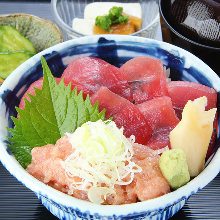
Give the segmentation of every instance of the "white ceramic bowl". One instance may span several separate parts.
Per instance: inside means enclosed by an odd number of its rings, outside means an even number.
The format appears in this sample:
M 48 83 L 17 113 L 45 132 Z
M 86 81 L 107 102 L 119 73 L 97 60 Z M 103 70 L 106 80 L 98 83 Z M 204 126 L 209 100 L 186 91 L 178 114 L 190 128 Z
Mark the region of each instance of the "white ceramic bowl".
M 65 39 L 70 39 L 84 36 L 84 35 L 72 29 L 72 20 L 75 18 L 84 18 L 84 9 L 87 4 L 94 2 L 108 2 L 139 3 L 141 4 L 143 20 L 141 21 L 143 22 L 142 29 L 131 35 L 151 38 L 155 39 L 158 28 L 160 22 L 159 17 L 159 8 L 157 0 L 120 0 L 80 0 L 82 1 L 74 0 L 70 0 L 66 1 L 60 0 L 51 0 L 51 5 L 52 11 L 55 21 L 58 25 L 62 31 Z
M 218 93 L 218 97 L 220 92 L 220 79 L 206 64 L 196 57 L 188 52 L 175 46 L 166 43 L 139 37 L 112 35 L 105 35 L 101 36 L 89 36 L 72 40 L 56 45 L 41 52 L 25 62 L 20 66 L 8 77 L 0 88 L 0 160 L 7 170 L 28 188 L 35 192 L 37 196 L 42 202 L 48 210 L 61 219 L 160 219 L 168 219 L 181 209 L 189 197 L 208 184 L 220 172 L 220 150 L 217 145 L 205 168 L 197 177 L 184 186 L 173 192 L 167 194 L 158 198 L 142 202 L 117 206 L 112 206 L 108 205 L 104 206 L 95 204 L 77 199 L 60 192 L 42 183 L 26 172 L 14 158 L 9 149 L 7 139 L 7 126 L 12 127 L 11 115 L 16 116 L 15 105 L 18 105 L 21 97 L 31 83 L 42 76 L 42 69 L 40 59 L 42 55 L 45 57 L 51 70 L 54 75 L 59 77 L 65 68 L 75 57 L 82 56 L 91 56 L 99 57 L 117 66 L 121 65 L 128 60 L 136 56 L 146 55 L 161 59 L 164 65 L 170 68 L 171 72 L 171 78 L 198 82 L 214 88 Z

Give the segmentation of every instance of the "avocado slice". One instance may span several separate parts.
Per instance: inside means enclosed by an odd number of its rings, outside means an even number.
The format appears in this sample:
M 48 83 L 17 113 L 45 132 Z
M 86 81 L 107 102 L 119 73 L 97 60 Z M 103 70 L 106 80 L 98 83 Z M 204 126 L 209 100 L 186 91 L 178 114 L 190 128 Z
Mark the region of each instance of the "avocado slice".
M 11 26 L 15 28 L 19 31 L 19 33 L 32 42 L 33 45 L 37 52 L 39 52 L 47 48 L 59 43 L 63 41 L 63 38 L 61 33 L 58 27 L 51 21 L 35 16 L 27 14 L 12 14 L 10 15 L 0 16 L 0 26 Z
M 27 51 L 20 51 L 18 52 L 5 52 L 1 53 L 0 51 L 0 76 L 2 79 L 6 79 L 9 74 L 21 64 L 28 59 L 34 55 L 34 54 Z
M 35 54 L 36 52 L 36 51 L 33 45 L 30 41 L 20 34 L 18 30 L 16 28 L 9 26 L 0 26 L 0 51 L 2 52 L 6 51 L 4 52 L 11 51 L 9 52 L 24 51 L 28 51 Z

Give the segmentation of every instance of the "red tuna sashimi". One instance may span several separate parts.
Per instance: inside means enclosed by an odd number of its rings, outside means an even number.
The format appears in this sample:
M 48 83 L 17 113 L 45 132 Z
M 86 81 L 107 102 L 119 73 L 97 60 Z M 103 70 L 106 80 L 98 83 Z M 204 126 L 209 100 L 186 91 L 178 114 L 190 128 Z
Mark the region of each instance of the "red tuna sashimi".
M 137 106 L 142 113 L 145 117 L 152 129 L 152 135 L 149 141 L 145 144 L 152 149 L 160 149 L 165 147 L 170 144 L 169 143 L 169 134 L 172 129 L 179 123 L 179 119 L 178 119 L 172 106 L 171 98 L 166 96 L 162 97 L 156 98 L 153 99 L 137 105 Z
M 164 96 L 163 97 L 159 97 L 145 102 L 137 105 L 137 106 L 142 113 L 148 121 L 148 122 L 154 131 L 162 127 L 169 127 L 167 126 L 175 127 L 179 122 L 179 120 L 175 113 L 175 112 L 172 106 L 172 102 L 170 97 Z
M 161 61 L 155 58 L 143 56 L 141 57 L 137 57 L 130 60 L 123 65 L 122 65 L 120 69 L 132 88 L 133 94 L 133 100 L 134 98 L 136 104 L 149 100 L 155 97 L 165 96 L 168 95 L 167 85 L 166 80 L 165 71 L 163 65 Z
M 28 89 L 23 96 L 20 102 L 19 107 L 20 109 L 24 109 L 25 107 L 25 97 L 29 102 L 30 100 L 30 96 L 29 98 L 28 94 L 35 95 L 35 91 L 34 88 L 42 89 L 43 81 L 43 77 L 41 77 L 41 78 L 31 84 Z M 78 85 L 71 84 L 71 89 L 73 90 L 77 85 L 77 90 L 79 91 L 83 89 L 82 88 L 80 85 Z M 59 84 L 62 79 L 63 78 L 55 78 L 56 82 Z M 64 83 L 66 87 L 68 84 L 65 80 Z
M 117 95 L 112 92 L 106 87 L 102 86 L 101 88 L 94 93 L 91 97 L 91 103 L 94 105 L 97 100 L 99 103 L 99 111 L 101 111 L 105 108 L 107 110 L 105 114 L 106 118 L 107 119 L 114 115 L 116 113 L 121 110 L 121 108 L 129 102 L 130 103 L 128 100 L 121 97 Z
M 197 98 L 204 96 L 206 96 L 208 101 L 206 108 L 206 110 L 208 110 L 212 108 L 215 108 L 217 103 L 217 93 L 214 89 L 201 84 L 195 82 L 181 81 L 172 81 L 168 83 L 167 83 L 169 95 L 171 98 L 173 105 L 174 108 L 179 118 L 181 118 L 182 111 L 188 100 L 192 100 L 192 101 Z
M 170 133 L 173 129 L 173 127 L 163 127 L 165 128 L 161 128 L 152 132 L 152 135 L 150 139 L 147 143 L 146 146 L 154 150 L 158 150 L 163 148 L 167 146 L 170 148 L 170 144 L 169 135 Z
M 151 135 L 151 129 L 147 122 L 147 121 L 136 106 L 134 104 L 130 103 L 126 105 L 120 111 L 113 115 L 113 119 L 118 127 L 124 127 L 124 135 L 127 137 L 131 137 L 129 136 L 134 135 L 135 137 L 135 142 L 141 144 L 147 143 Z
M 138 108 L 132 103 L 116 94 L 112 92 L 107 88 L 105 87 L 101 87 L 97 92 L 92 95 L 91 100 L 93 104 L 97 101 L 99 102 L 101 111 L 104 107 L 106 110 L 106 118 L 113 116 L 113 120 L 119 128 L 124 127 L 124 134 L 126 137 L 130 137 L 131 135 L 135 135 L 136 142 L 140 144 L 146 143 L 149 139 L 151 135 L 151 128 L 148 124 L 147 121 L 143 115 Z
M 75 84 L 81 84 L 84 88 L 88 90 L 90 95 L 97 91 L 101 86 L 105 86 L 115 93 L 131 101 L 133 100 L 133 94 L 131 88 L 126 80 L 121 73 L 120 69 L 110 64 L 105 61 L 98 58 L 88 57 L 79 57 L 72 61 L 65 70 L 62 76 L 67 82 L 72 82 Z

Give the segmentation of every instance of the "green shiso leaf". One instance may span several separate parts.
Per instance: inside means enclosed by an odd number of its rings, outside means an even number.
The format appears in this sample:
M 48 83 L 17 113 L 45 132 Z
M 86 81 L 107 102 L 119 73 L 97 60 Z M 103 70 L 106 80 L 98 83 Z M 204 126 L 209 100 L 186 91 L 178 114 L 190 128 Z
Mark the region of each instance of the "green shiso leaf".
M 71 83 L 66 88 L 62 79 L 59 85 L 54 78 L 44 58 L 42 56 L 41 60 L 43 68 L 43 72 L 44 76 L 42 90 L 35 88 L 36 96 L 29 95 L 31 102 L 25 100 L 25 109 L 23 110 L 16 108 L 20 118 L 11 117 L 14 123 L 14 128 L 7 128 L 12 136 L 8 138 L 11 143 L 10 147 L 19 163 L 25 168 L 31 163 L 31 151 L 34 147 L 41 146 L 48 144 L 53 144 L 67 132 L 71 133 L 75 131 L 77 127 L 88 121 L 96 121 L 100 119 L 105 120 L 105 110 L 99 112 L 99 105 L 97 101 L 93 107 L 90 101 L 89 94 L 84 102 L 82 90 L 78 95 L 76 87 L 71 93 Z

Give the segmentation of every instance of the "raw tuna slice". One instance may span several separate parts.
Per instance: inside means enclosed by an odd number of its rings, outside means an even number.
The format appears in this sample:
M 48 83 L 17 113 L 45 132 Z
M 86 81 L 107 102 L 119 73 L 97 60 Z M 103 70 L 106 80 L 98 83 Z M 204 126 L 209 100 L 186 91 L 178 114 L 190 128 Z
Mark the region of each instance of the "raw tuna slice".
M 149 100 L 155 97 L 165 96 L 169 94 L 168 93 L 165 73 L 163 65 L 161 61 L 157 59 L 150 57 L 143 56 L 141 57 L 137 57 L 130 60 L 123 65 L 122 65 L 120 69 L 132 88 L 133 94 L 133 100 L 134 98 L 136 104 Z
M 184 107 L 188 100 L 193 100 L 200 97 L 205 96 L 207 97 L 208 103 L 206 109 L 207 110 L 216 107 L 217 99 L 217 92 L 212 88 L 210 88 L 206 86 L 195 82 L 181 81 L 172 81 L 168 83 L 167 83 L 169 95 L 171 98 L 173 105 L 174 108 L 179 118 L 181 118 L 182 111 Z
M 152 135 L 149 141 L 145 144 L 152 149 L 160 149 L 165 147 L 170 144 L 169 143 L 169 134 L 172 129 L 179 123 L 179 119 L 178 119 L 172 106 L 171 98 L 166 96 L 162 97 L 156 98 L 153 99 L 137 105 L 137 106 L 141 112 L 145 117 L 152 129 Z
M 97 91 L 102 85 L 108 88 L 119 95 L 131 101 L 133 100 L 133 96 L 131 88 L 126 80 L 121 73 L 120 69 L 98 58 L 88 57 L 79 57 L 70 63 L 64 72 L 62 76 L 68 82 L 72 82 L 75 84 L 81 84 L 84 88 L 88 90 L 90 95 Z
M 29 102 L 30 100 L 30 99 L 28 95 L 29 94 L 35 95 L 35 91 L 34 88 L 36 88 L 41 89 L 42 87 L 43 81 L 43 77 L 42 77 L 36 81 L 32 83 L 26 92 L 23 96 L 20 102 L 19 107 L 20 109 L 24 109 L 25 107 L 25 97 Z
M 135 142 L 141 144 L 147 143 L 151 135 L 151 129 L 143 115 L 140 111 L 134 104 L 130 103 L 129 103 L 123 107 L 120 111 L 113 115 L 113 119 L 118 127 L 124 127 L 124 134 L 126 137 L 130 137 L 132 135 L 136 136 L 135 137 Z
M 147 143 L 146 146 L 154 150 L 158 150 L 163 148 L 167 146 L 170 148 L 170 144 L 169 135 L 173 128 L 174 127 L 165 127 L 163 128 L 159 128 L 158 130 L 154 130 L 152 133 L 152 135 L 150 139 Z
M 105 114 L 106 118 L 107 119 L 111 117 L 116 113 L 121 110 L 121 108 L 129 102 L 130 103 L 129 101 L 117 95 L 112 92 L 106 87 L 102 86 L 101 88 L 94 93 L 91 97 L 91 103 L 94 105 L 97 100 L 99 103 L 99 109 L 101 112 L 104 108 L 107 110 Z
M 148 122 L 154 131 L 162 127 L 167 127 L 169 126 L 174 127 L 179 123 L 179 119 L 178 119 L 172 106 L 172 102 L 170 97 L 164 96 L 163 97 L 159 97 L 145 102 L 137 105 L 137 106 L 142 113 L 148 121 Z
M 130 137 L 131 135 L 135 135 L 136 141 L 137 143 L 141 144 L 146 143 L 149 139 L 151 135 L 151 129 L 142 113 L 140 111 L 134 104 L 114 93 L 109 90 L 109 89 L 105 87 L 101 87 L 97 92 L 92 95 L 91 100 L 93 104 L 97 101 L 99 102 L 101 111 L 104 107 L 106 110 L 106 118 L 113 116 L 113 119 L 119 128 L 124 127 L 124 133 L 126 137 Z

